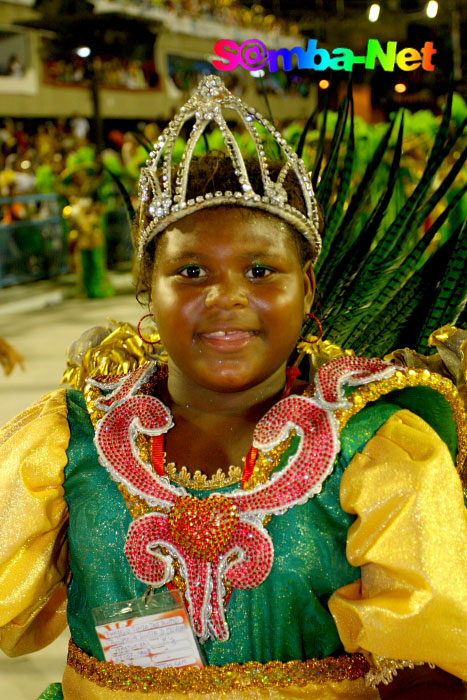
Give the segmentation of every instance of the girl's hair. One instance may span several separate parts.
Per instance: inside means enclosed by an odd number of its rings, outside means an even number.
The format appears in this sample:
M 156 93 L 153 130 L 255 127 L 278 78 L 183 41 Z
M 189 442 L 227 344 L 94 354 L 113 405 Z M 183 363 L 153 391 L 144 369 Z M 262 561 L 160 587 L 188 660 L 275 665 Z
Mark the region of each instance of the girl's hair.
M 191 163 L 186 196 L 187 200 L 209 192 L 234 190 L 238 189 L 238 178 L 235 174 L 230 157 L 222 152 L 211 152 L 203 156 L 192 159 Z M 140 264 L 137 283 L 137 299 L 142 294 L 146 293 L 150 294 L 154 265 L 157 252 L 157 247 L 161 234 L 159 234 L 148 244 Z M 306 214 L 305 205 L 300 185 L 293 172 L 289 170 L 283 184 L 288 194 L 288 201 L 291 206 Z M 284 222 L 296 246 L 302 267 L 312 256 L 312 247 L 305 237 L 290 225 Z M 250 181 L 255 192 L 262 193 L 262 178 L 258 159 L 244 159 Z M 277 179 L 283 164 L 279 161 L 268 162 L 268 168 L 273 180 Z M 221 204 L 222 208 L 233 208 L 238 209 L 240 205 L 229 205 Z M 322 229 L 322 218 L 320 213 L 320 229 Z M 244 207 L 245 212 L 248 208 Z

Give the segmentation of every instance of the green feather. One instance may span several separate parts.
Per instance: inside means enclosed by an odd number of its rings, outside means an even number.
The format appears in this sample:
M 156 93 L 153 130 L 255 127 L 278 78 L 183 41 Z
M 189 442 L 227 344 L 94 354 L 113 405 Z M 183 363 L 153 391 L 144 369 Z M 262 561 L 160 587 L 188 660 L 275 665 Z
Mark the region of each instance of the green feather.
M 328 207 L 333 191 L 335 178 L 337 170 L 339 154 L 345 131 L 349 109 L 349 96 L 347 95 L 341 103 L 338 113 L 338 118 L 330 148 L 330 156 L 322 174 L 321 179 L 316 188 L 316 197 L 322 209 L 325 220 L 328 218 Z
M 392 196 L 397 178 L 402 150 L 403 136 L 403 120 L 402 118 L 386 187 L 376 207 L 365 224 L 359 236 L 346 255 L 346 261 L 347 265 L 341 277 L 326 298 L 326 305 L 323 316 L 331 328 L 340 322 L 340 310 L 348 308 L 348 298 L 358 289 L 367 290 L 367 267 L 375 253 L 370 251 L 373 242 Z
M 406 345 L 414 348 L 424 321 L 424 310 L 436 296 L 436 290 L 437 280 L 443 276 L 455 246 L 456 240 L 449 239 L 425 264 L 420 270 L 411 276 L 392 299 L 386 303 L 383 310 L 374 318 L 356 343 L 358 350 L 368 355 L 382 355 L 388 352 L 396 346 L 400 347 Z
M 432 284 L 431 277 L 439 264 L 438 256 L 433 256 L 429 264 L 412 276 L 380 314 L 370 323 L 363 334 L 352 343 L 352 347 L 357 353 L 367 356 L 382 356 L 390 351 L 395 345 L 399 346 L 403 336 L 414 323 L 420 315 L 419 308 L 426 298 Z
M 333 242 L 338 230 L 339 225 L 343 217 L 344 207 L 351 185 L 353 166 L 355 155 L 354 111 L 354 106 L 352 96 L 350 102 L 350 128 L 347 143 L 346 153 L 343 165 L 339 175 L 339 181 L 337 198 L 332 206 L 326 225 L 326 233 L 323 240 L 323 248 L 320 256 L 320 260 L 325 261 L 331 248 Z
M 149 141 L 145 135 L 140 132 L 132 132 L 132 134 L 139 144 L 146 150 L 149 155 L 153 149 L 153 146 Z
M 376 175 L 386 151 L 396 121 L 393 120 L 378 145 L 366 169 L 359 185 L 352 197 L 342 223 L 339 228 L 339 234 L 332 247 L 332 264 L 323 267 L 322 255 L 318 260 L 315 270 L 319 288 L 325 294 L 329 287 L 334 287 L 342 277 L 344 270 L 348 265 L 349 248 L 355 241 L 355 225 L 361 210 L 365 207 L 370 196 L 370 187 Z M 357 243 L 357 249 L 361 250 L 361 245 Z M 357 235 L 363 233 L 363 228 Z
M 445 177 L 440 185 L 416 214 L 412 226 L 417 229 L 427 218 L 431 212 L 446 194 L 459 173 L 462 169 L 467 159 L 467 146 L 460 156 L 455 162 L 447 176 Z
M 118 188 L 123 198 L 130 222 L 134 220 L 136 213 L 132 203 L 131 198 L 129 193 L 126 189 L 121 179 L 106 166 L 104 164 L 103 169 L 108 172 L 117 185 Z
M 427 345 L 429 336 L 438 327 L 447 323 L 455 323 L 459 317 L 467 301 L 467 220 L 453 236 L 456 244 L 444 275 L 440 281 L 436 296 L 429 310 L 419 336 L 416 347 L 424 349 Z
M 319 138 L 316 155 L 312 170 L 312 185 L 315 192 L 318 184 L 320 174 L 322 161 L 324 153 L 326 140 L 326 129 L 329 106 L 329 92 L 326 92 L 324 100 L 324 104 L 323 115 Z
M 448 97 L 440 126 L 436 135 L 432 149 L 422 176 L 414 191 L 400 211 L 377 247 L 372 262 L 377 269 L 381 262 L 388 256 L 400 240 L 406 237 L 408 231 L 413 230 L 413 216 L 422 203 L 430 188 L 433 179 L 442 162 L 451 149 L 450 140 L 446 146 L 452 106 L 452 92 Z
M 340 315 L 329 338 L 347 347 L 349 340 L 358 328 L 358 334 L 363 333 L 374 316 L 379 314 L 395 296 L 398 290 L 416 270 L 418 262 L 440 227 L 444 224 L 449 215 L 467 191 L 467 184 L 453 199 L 432 225 L 424 236 L 416 245 L 405 259 L 394 262 L 387 262 L 385 266 L 373 272 L 374 276 L 368 279 L 368 288 L 358 289 L 347 299 L 345 310 Z
M 299 158 L 302 158 L 304 148 L 307 134 L 313 123 L 316 117 L 317 113 L 319 109 L 319 103 L 317 105 L 308 119 L 299 139 L 296 150 L 296 153 Z

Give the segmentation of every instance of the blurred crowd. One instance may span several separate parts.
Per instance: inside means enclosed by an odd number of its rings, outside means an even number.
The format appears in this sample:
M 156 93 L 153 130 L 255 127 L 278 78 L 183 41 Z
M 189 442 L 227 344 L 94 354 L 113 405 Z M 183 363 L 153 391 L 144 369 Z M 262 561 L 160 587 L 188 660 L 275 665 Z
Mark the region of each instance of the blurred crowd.
M 137 59 L 129 60 L 116 57 L 99 57 L 94 59 L 94 70 L 99 70 L 101 87 L 134 90 L 145 90 L 157 87 L 158 83 L 158 77 L 155 71 L 153 61 L 142 61 Z M 76 85 L 84 83 L 88 78 L 86 61 L 77 55 L 72 55 L 66 60 L 51 60 L 44 63 L 44 76 L 45 82 L 56 84 L 72 84 Z
M 22 120 L 6 118 L 0 124 L 0 197 L 11 197 L 33 193 L 46 194 L 56 192 L 67 195 L 72 194 L 73 186 L 77 186 L 83 178 L 88 184 L 84 183 L 88 190 L 96 184 L 96 175 L 101 169 L 97 161 L 96 150 L 91 140 L 90 122 L 82 115 L 76 114 L 69 119 L 59 118 L 26 129 Z M 160 133 L 157 124 L 139 124 L 140 134 L 113 129 L 107 134 L 106 147 L 101 156 L 101 161 L 110 171 L 123 180 L 128 191 L 133 194 L 140 167 L 147 158 L 147 150 L 141 143 L 152 144 Z M 24 207 L 9 207 L 7 212 L 4 208 L 2 223 L 7 223 L 24 213 Z
M 250 8 L 243 5 L 237 0 L 114 0 L 120 4 L 137 5 L 149 9 L 154 8 L 163 9 L 174 12 L 181 17 L 201 20 L 205 19 L 215 21 L 230 26 L 241 27 L 245 29 L 256 29 L 278 35 L 300 36 L 300 28 L 298 22 L 291 22 L 283 17 L 278 17 L 270 13 L 259 3 L 253 3 Z
M 107 277 L 107 269 L 131 262 L 133 253 L 128 222 L 122 191 L 136 203 L 136 185 L 140 169 L 148 155 L 148 150 L 159 134 L 157 124 L 138 124 L 134 132 L 114 129 L 107 133 L 105 149 L 99 154 L 91 139 L 92 131 L 88 119 L 76 113 L 69 119 L 59 118 L 32 126 L 31 122 L 5 118 L 0 125 L 0 230 L 2 250 L 5 254 L 0 266 L 0 287 L 40 279 L 51 278 L 68 271 L 78 274 L 79 292 L 90 298 L 102 298 L 115 293 Z

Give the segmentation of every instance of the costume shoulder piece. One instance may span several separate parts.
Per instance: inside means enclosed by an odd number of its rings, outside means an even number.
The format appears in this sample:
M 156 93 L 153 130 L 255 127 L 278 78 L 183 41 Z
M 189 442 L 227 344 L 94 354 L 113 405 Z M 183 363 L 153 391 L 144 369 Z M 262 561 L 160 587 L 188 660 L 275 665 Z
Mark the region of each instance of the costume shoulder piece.
M 68 512 L 63 486 L 70 432 L 67 420 L 67 407 L 64 389 L 46 395 L 7 424 L 0 432 L 0 537 L 2 544 L 0 554 L 0 648 L 11 657 L 32 652 L 50 643 L 66 627 L 66 583 L 68 576 L 68 550 L 66 536 L 68 524 Z

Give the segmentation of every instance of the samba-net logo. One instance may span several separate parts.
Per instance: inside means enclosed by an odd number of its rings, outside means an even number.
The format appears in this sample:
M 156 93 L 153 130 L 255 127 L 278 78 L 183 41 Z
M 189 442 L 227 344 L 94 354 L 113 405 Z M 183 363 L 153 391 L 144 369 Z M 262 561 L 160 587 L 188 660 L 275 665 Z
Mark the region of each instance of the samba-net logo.
M 212 60 L 215 68 L 222 71 L 230 71 L 240 66 L 250 71 L 266 68 L 272 73 L 282 69 L 288 71 L 293 69 L 294 57 L 299 69 L 308 69 L 322 71 L 327 69 L 351 71 L 355 65 L 362 65 L 367 69 L 375 69 L 378 62 L 385 71 L 394 71 L 396 67 L 404 71 L 412 71 L 421 68 L 427 71 L 433 71 L 435 67 L 432 60 L 437 51 L 432 42 L 426 42 L 420 50 L 413 48 L 403 48 L 398 50 L 396 41 L 388 41 L 385 49 L 377 39 L 368 39 L 366 55 L 355 55 L 351 49 L 340 47 L 335 49 L 330 53 L 327 49 L 318 47 L 318 41 L 310 38 L 306 49 L 299 46 L 289 49 L 268 50 L 263 42 L 258 39 L 250 39 L 239 45 L 234 40 L 222 39 L 216 43 L 214 51 L 221 60 Z

